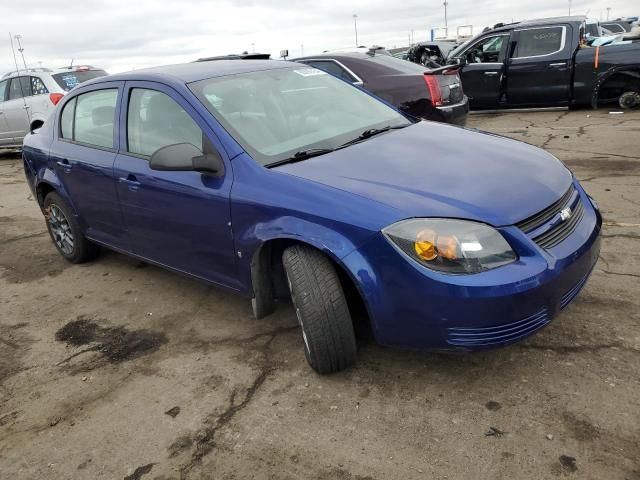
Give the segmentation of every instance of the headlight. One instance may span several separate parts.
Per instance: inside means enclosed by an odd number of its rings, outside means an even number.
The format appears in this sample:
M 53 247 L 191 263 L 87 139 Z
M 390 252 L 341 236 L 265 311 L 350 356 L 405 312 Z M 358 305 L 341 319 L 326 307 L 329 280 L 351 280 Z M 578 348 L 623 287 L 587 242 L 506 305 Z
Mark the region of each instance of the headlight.
M 394 224 L 381 230 L 387 239 L 407 256 L 430 269 L 451 274 L 467 274 L 481 272 L 511 263 L 518 258 L 510 246 L 499 232 L 488 225 L 471 221 L 447 219 L 408 219 Z

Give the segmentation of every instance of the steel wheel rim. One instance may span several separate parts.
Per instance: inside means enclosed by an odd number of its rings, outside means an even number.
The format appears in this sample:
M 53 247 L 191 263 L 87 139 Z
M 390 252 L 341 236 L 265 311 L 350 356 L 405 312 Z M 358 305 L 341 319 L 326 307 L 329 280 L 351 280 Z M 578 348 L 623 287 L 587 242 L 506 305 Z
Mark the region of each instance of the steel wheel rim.
M 52 237 L 54 242 L 60 251 L 62 251 L 65 255 L 69 255 L 73 252 L 74 246 L 74 237 L 68 220 L 60 208 L 56 204 L 51 204 L 48 210 L 48 222 Z

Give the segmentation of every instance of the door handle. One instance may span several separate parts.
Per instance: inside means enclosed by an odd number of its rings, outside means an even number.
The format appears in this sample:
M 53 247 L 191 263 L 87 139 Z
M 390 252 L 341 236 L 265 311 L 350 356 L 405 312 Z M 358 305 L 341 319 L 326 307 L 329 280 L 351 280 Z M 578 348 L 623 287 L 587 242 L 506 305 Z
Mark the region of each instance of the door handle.
M 498 75 L 499 72 L 484 72 L 484 75 L 489 76 L 494 76 Z
M 130 174 L 126 176 L 128 177 L 120 177 L 119 180 L 120 183 L 123 183 L 128 185 L 130 189 L 134 190 L 142 184 L 136 179 L 135 175 Z
M 30 108 L 30 106 L 26 105 L 23 107 L 25 110 Z
M 56 164 L 61 167 L 67 171 L 71 169 L 73 167 L 67 159 L 63 159 L 58 161 L 57 160 Z
M 567 65 L 566 62 L 558 62 L 560 63 L 555 63 L 549 64 L 549 67 L 565 67 Z

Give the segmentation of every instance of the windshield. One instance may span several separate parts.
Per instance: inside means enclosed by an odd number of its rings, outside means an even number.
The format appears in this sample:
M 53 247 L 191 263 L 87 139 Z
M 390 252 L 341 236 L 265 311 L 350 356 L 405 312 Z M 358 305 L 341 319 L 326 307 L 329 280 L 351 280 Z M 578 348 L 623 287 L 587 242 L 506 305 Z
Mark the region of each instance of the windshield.
M 320 70 L 301 65 L 297 67 L 284 68 L 213 78 L 193 83 L 188 86 L 212 114 L 257 162 L 266 165 L 283 160 L 299 152 L 313 148 L 334 148 L 358 136 L 367 129 L 398 126 L 410 123 L 407 119 L 396 111 L 353 86 Z
M 88 70 L 84 71 L 72 71 L 54 74 L 52 76 L 58 85 L 65 91 L 69 91 L 79 84 L 89 80 L 107 75 L 107 72 L 103 70 Z

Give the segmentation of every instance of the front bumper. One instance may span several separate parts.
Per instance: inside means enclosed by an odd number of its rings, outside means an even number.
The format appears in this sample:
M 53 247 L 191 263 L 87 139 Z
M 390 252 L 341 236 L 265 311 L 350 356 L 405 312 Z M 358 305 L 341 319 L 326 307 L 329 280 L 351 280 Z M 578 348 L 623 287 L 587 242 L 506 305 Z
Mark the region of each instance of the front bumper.
M 513 226 L 499 229 L 520 256 L 516 262 L 490 271 L 472 275 L 448 275 L 432 271 L 405 258 L 397 252 L 381 234 L 367 244 L 343 259 L 346 265 L 353 273 L 366 304 L 377 341 L 381 344 L 433 349 L 483 349 L 509 344 L 532 334 L 549 324 L 554 317 L 573 300 L 585 284 L 598 259 L 600 244 L 601 217 L 582 189 L 578 187 L 585 209 L 584 218 L 572 234 L 555 247 L 545 250 L 539 247 L 519 229 Z

